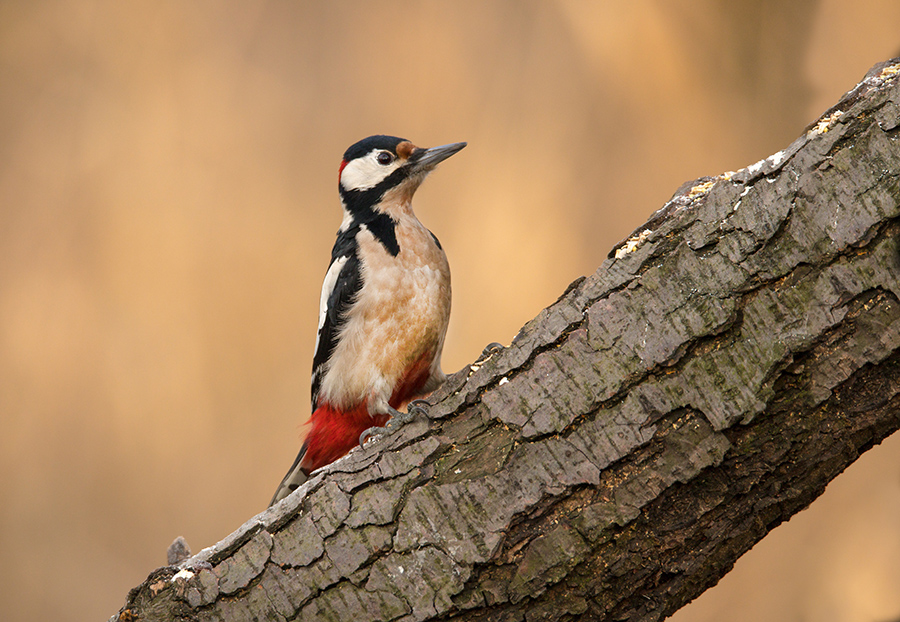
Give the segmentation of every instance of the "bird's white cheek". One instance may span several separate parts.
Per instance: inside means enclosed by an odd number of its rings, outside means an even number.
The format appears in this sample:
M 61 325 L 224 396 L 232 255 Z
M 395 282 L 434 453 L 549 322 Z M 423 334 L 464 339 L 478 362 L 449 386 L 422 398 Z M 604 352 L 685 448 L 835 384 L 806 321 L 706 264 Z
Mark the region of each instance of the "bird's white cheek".
M 373 158 L 365 157 L 350 161 L 344 168 L 341 174 L 341 185 L 346 190 L 366 190 L 372 188 L 382 181 L 394 171 L 398 166 L 396 162 L 386 166 L 380 165 Z

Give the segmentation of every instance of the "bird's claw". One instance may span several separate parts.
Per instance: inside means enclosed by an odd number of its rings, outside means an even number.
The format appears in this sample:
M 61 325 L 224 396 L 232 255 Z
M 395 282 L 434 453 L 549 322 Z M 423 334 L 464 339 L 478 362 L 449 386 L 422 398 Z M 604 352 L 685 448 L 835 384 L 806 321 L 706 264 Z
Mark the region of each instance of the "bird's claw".
M 370 438 L 377 435 L 383 434 L 388 432 L 387 427 L 377 426 L 373 426 L 363 431 L 360 435 L 359 439 L 359 443 L 361 447 L 365 445 L 366 441 Z
M 484 348 L 482 353 L 482 357 L 486 357 L 500 351 L 505 347 L 500 343 L 496 342 L 492 342 Z
M 477 365 L 485 363 L 488 360 L 495 354 L 496 354 L 503 350 L 504 346 L 497 342 L 492 342 L 485 347 L 482 352 L 475 364 Z
M 417 416 L 427 416 L 430 406 L 429 402 L 419 399 L 411 402 L 407 405 L 407 421 L 413 419 Z
M 424 416 L 427 415 L 429 404 L 423 400 L 414 400 L 407 405 L 407 411 L 403 412 L 392 409 L 391 417 L 384 426 L 374 426 L 363 431 L 360 435 L 359 440 L 360 446 L 363 446 L 368 439 L 377 435 L 386 435 L 394 432 L 405 424 L 411 421 L 420 415 Z

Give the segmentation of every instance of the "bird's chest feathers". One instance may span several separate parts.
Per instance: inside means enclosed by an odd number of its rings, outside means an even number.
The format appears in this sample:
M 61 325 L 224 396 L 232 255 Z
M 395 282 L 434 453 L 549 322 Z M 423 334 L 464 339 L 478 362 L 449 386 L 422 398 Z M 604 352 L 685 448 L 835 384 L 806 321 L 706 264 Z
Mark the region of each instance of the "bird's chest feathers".
M 431 374 L 439 373 L 439 359 L 450 312 L 450 274 L 445 255 L 426 228 L 417 221 L 405 222 L 396 222 L 395 233 L 400 251 L 393 255 L 373 232 L 361 228 L 356 237 L 362 284 L 341 328 L 341 337 L 329 363 L 329 371 L 323 379 L 322 393 L 327 401 L 341 406 L 368 399 L 370 412 L 382 412 L 398 386 L 420 360 L 430 361 Z
M 370 319 L 374 316 L 387 321 L 401 319 L 405 321 L 420 316 L 426 321 L 435 321 L 434 314 L 443 315 L 445 306 L 449 309 L 450 287 L 449 268 L 444 254 L 429 231 L 415 219 L 404 218 L 396 223 L 393 231 L 399 251 L 395 255 L 369 230 L 361 230 L 358 237 L 363 286 L 356 304 L 365 308 L 357 309 Z

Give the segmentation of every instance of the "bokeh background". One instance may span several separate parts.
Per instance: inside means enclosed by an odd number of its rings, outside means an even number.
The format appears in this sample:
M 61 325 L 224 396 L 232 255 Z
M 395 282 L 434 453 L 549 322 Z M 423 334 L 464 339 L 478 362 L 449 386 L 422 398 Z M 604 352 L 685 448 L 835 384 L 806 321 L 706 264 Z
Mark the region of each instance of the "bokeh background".
M 299 425 L 308 413 L 308 383 L 321 283 L 338 223 L 337 166 L 344 148 L 373 132 L 402 135 L 425 147 L 465 139 L 470 147 L 441 166 L 417 195 L 417 214 L 444 242 L 454 274 L 454 308 L 444 358 L 445 371 L 459 370 L 492 341 L 509 342 L 519 328 L 577 277 L 595 271 L 611 248 L 666 202 L 681 182 L 746 166 L 785 147 L 874 64 L 900 54 L 900 3 L 888 0 L 730 0 L 359 2 L 70 1 L 0 0 L 0 617 L 4 620 L 104 620 L 121 606 L 128 590 L 165 562 L 166 546 L 182 534 L 196 551 L 219 540 L 264 507 L 298 448 Z M 679 621 L 884 621 L 900 619 L 900 437 L 874 449 L 833 483 L 822 498 L 754 548 L 722 582 L 674 617 Z

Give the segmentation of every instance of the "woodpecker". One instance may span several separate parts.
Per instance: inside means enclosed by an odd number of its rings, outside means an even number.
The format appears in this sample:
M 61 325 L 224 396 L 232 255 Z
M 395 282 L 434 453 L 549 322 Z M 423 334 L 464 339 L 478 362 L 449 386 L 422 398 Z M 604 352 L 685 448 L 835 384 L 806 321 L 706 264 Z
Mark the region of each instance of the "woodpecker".
M 339 170 L 339 189 L 343 217 L 322 287 L 318 328 L 311 381 L 312 411 L 309 427 L 298 455 L 269 504 L 276 503 L 305 482 L 310 472 L 344 456 L 374 428 L 380 432 L 391 417 L 400 422 L 406 417 L 396 409 L 439 386 L 445 378 L 440 362 L 450 312 L 451 294 L 449 265 L 439 241 L 414 215 L 411 202 L 415 191 L 437 164 L 466 147 L 464 142 L 423 149 L 402 138 L 376 134 L 358 142 L 345 151 Z

